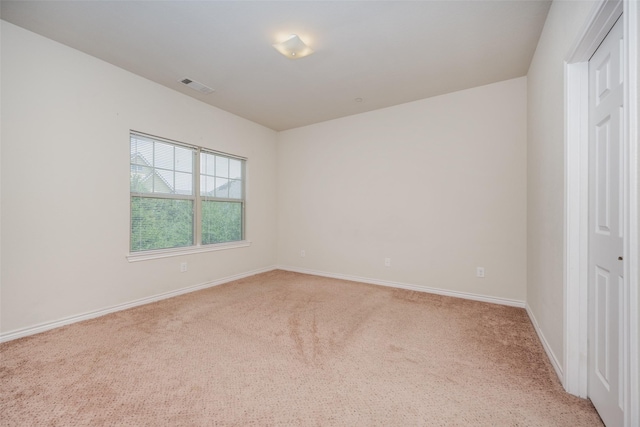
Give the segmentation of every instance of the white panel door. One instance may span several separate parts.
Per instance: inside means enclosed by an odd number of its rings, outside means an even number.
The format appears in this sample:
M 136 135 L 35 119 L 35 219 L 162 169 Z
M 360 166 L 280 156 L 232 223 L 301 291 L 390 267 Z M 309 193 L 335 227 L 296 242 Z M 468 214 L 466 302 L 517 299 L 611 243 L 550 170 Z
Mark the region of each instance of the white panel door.
M 588 394 L 607 427 L 623 426 L 623 340 L 623 238 L 623 152 L 622 148 L 623 92 L 622 19 L 619 19 L 589 62 L 589 292 L 589 363 Z

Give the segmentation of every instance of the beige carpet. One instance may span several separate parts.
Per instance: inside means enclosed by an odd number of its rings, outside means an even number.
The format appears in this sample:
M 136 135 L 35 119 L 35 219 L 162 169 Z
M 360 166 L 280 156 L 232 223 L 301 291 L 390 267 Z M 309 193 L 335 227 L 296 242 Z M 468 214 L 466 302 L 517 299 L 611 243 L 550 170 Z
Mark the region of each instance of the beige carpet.
M 524 310 L 515 308 L 280 271 L 275 271 L 2 344 L 0 348 L 0 421 L 3 426 L 429 426 L 586 426 L 602 425 L 590 402 L 563 393 Z

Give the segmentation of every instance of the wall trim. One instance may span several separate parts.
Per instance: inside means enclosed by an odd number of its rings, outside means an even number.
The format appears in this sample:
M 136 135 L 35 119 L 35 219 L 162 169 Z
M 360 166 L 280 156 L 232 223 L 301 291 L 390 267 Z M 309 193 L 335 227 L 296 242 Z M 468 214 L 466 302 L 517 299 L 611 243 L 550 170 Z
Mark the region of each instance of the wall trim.
M 216 286 L 255 275 L 275 270 L 275 265 L 263 268 L 257 269 L 242 273 L 171 291 L 162 293 L 109 307 L 77 315 L 66 317 L 55 321 L 45 322 L 32 326 L 11 331 L 0 334 L 0 343 L 9 341 L 43 332 L 60 327 L 106 315 L 112 313 L 125 310 L 181 295 Z
M 637 426 L 640 422 L 640 407 L 634 403 L 640 401 L 640 343 L 638 326 L 640 322 L 640 254 L 640 218 L 638 194 L 640 190 L 638 97 L 640 77 L 638 66 L 638 49 L 640 26 L 640 11 L 637 1 L 623 0 L 599 0 L 566 58 L 565 73 L 565 247 L 565 310 L 564 325 L 565 373 L 562 383 L 568 392 L 584 397 L 588 394 L 587 306 L 588 302 L 585 272 L 588 264 L 584 250 L 587 240 L 584 212 L 586 202 L 588 170 L 583 169 L 588 150 L 580 150 L 579 145 L 585 140 L 584 131 L 588 120 L 585 89 L 587 75 L 586 64 L 622 12 L 624 26 L 624 39 L 625 107 L 623 147 L 626 154 L 624 186 L 624 218 L 625 226 L 624 269 L 625 298 L 623 335 L 624 345 L 624 426 Z
M 563 323 L 564 375 L 561 380 L 566 391 L 583 398 L 587 398 L 588 358 L 588 347 L 587 343 L 588 329 L 588 213 L 588 148 L 585 142 L 588 138 L 588 61 L 623 12 L 623 0 L 601 0 L 592 10 L 578 36 L 575 40 L 566 57 L 564 69 L 565 83 L 565 173 L 564 180 L 565 200 L 564 223 L 564 310 Z
M 267 267 L 246 272 L 167 292 L 162 293 L 97 310 L 52 321 L 40 323 L 36 325 L 7 332 L 0 334 L 0 343 L 6 342 L 33 335 L 64 326 L 99 317 L 112 313 L 151 303 L 223 284 L 251 276 L 275 270 L 281 270 L 332 278 L 403 289 L 454 297 L 515 307 L 525 308 L 524 301 L 482 295 L 463 292 L 453 291 L 419 285 L 368 278 L 357 276 L 332 273 L 286 266 L 274 266 Z
M 135 262 L 180 256 L 225 250 L 248 247 L 252 245 L 250 240 L 243 240 L 241 241 L 235 241 L 216 244 L 191 246 L 182 248 L 175 248 L 147 251 L 135 252 L 127 254 L 126 257 L 129 262 Z
M 276 269 L 287 271 L 331 278 L 364 283 L 383 286 L 441 295 L 502 305 L 523 308 L 526 306 L 524 301 L 488 296 L 463 292 L 447 290 L 420 285 L 383 280 L 343 274 L 320 271 L 283 265 L 278 265 Z
M 624 8 L 623 0 L 600 0 L 600 3 L 592 9 L 591 13 L 577 38 L 570 49 L 566 60 L 570 63 L 588 61 L 599 46 L 622 13 Z
M 627 86 L 625 102 L 625 118 L 626 122 L 624 140 L 628 157 L 626 166 L 628 170 L 625 183 L 625 210 L 627 214 L 625 221 L 626 232 L 625 255 L 627 260 L 625 274 L 627 282 L 627 302 L 625 324 L 626 345 L 625 349 L 627 373 L 624 386 L 627 391 L 625 403 L 625 422 L 627 426 L 636 426 L 640 425 L 640 391 L 640 227 L 640 87 L 640 71 L 638 67 L 640 60 L 640 6 L 637 1 L 624 1 L 624 18 L 625 82 Z
M 548 358 L 552 365 L 558 377 L 561 378 L 564 376 L 562 367 L 558 359 L 552 350 L 547 340 L 539 326 L 537 320 L 534 315 L 529 305 L 527 303 L 525 308 L 527 313 L 539 339 L 546 353 Z
M 564 375 L 561 380 L 566 391 L 583 398 L 587 398 L 588 354 L 587 338 L 588 334 L 588 203 L 588 148 L 584 142 L 588 140 L 588 61 L 569 64 L 565 62 L 565 170 L 564 183 L 565 199 L 564 222 L 564 281 L 563 285 L 564 307 L 563 325 Z

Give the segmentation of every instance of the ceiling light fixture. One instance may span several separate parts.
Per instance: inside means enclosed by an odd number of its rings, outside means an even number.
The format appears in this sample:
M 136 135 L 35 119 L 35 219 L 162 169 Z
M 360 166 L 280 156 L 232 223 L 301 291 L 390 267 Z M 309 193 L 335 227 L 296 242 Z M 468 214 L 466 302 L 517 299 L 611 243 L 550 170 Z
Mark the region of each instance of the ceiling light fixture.
M 274 44 L 273 47 L 286 57 L 290 59 L 297 59 L 302 58 L 311 54 L 314 51 L 308 46 L 296 35 L 292 34 L 284 41 L 280 43 Z

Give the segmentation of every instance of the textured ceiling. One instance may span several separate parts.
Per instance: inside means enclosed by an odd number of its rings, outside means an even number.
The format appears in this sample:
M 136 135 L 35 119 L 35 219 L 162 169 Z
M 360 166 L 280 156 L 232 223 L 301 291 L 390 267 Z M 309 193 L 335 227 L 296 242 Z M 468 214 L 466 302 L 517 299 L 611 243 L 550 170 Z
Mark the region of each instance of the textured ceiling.
M 276 130 L 288 129 L 526 75 L 550 5 L 549 1 L 289 1 L 3 1 L 0 7 L 2 19 L 77 49 L 202 101 Z M 290 61 L 279 54 L 271 45 L 295 32 L 316 51 L 312 56 Z M 216 89 L 213 94 L 203 95 L 177 83 L 185 76 Z

